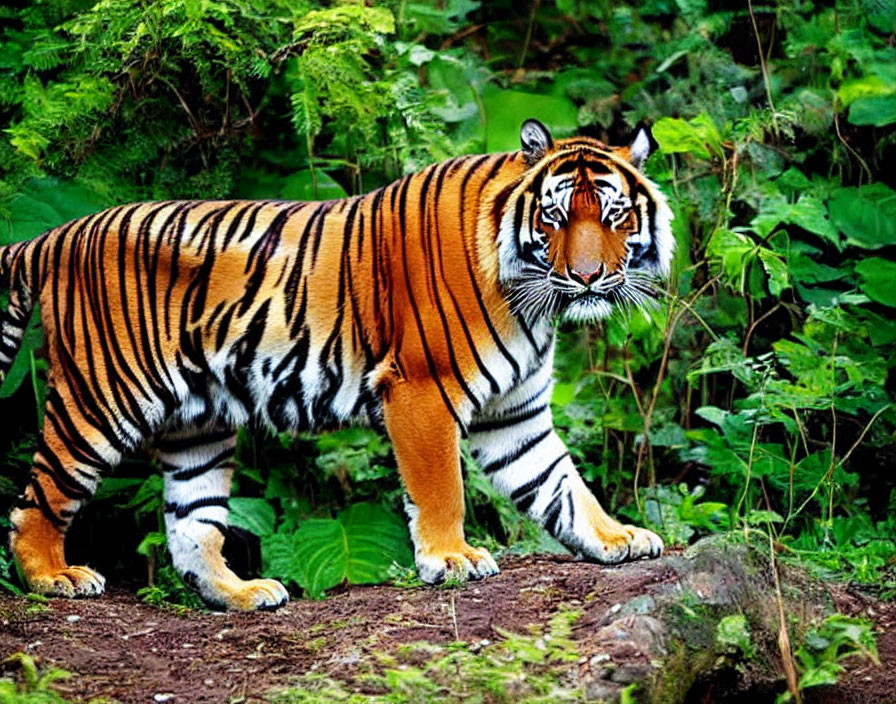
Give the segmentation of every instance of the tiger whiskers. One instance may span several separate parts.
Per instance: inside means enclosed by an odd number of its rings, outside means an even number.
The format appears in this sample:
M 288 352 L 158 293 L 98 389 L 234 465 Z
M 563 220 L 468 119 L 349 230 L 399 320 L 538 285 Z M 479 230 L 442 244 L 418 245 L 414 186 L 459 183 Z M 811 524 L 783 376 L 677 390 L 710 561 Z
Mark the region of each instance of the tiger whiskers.
M 627 271 L 622 283 L 612 288 L 607 294 L 608 299 L 614 304 L 622 303 L 634 307 L 642 307 L 653 304 L 659 295 L 656 286 L 656 277 L 638 270 Z
M 560 308 L 562 292 L 557 289 L 555 278 L 560 279 L 553 274 L 551 269 L 544 270 L 533 267 L 525 267 L 521 273 L 511 284 L 507 298 L 513 313 L 518 316 L 528 320 L 532 320 L 545 316 L 553 315 Z

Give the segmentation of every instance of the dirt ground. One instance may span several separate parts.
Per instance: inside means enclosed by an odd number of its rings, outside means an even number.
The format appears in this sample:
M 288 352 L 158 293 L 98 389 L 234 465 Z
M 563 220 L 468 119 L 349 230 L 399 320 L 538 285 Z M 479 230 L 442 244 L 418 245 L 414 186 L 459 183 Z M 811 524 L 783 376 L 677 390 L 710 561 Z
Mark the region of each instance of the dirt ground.
M 30 601 L 0 594 L 0 660 L 18 651 L 29 653 L 44 667 L 52 665 L 75 673 L 56 687 L 64 696 L 78 702 L 101 697 L 121 702 L 260 702 L 268 692 L 290 687 L 298 676 L 313 670 L 346 681 L 373 652 L 393 652 L 399 645 L 420 640 L 440 644 L 456 641 L 498 640 L 497 628 L 524 633 L 530 624 L 543 625 L 561 604 L 570 604 L 584 612 L 573 628 L 584 665 L 595 652 L 589 636 L 613 606 L 655 591 L 676 578 L 673 571 L 655 563 L 639 563 L 609 568 L 553 556 L 505 557 L 501 574 L 483 581 L 450 588 L 350 587 L 319 602 L 296 600 L 276 612 L 245 614 L 181 613 L 145 605 L 129 592 L 117 589 L 97 600 L 52 600 L 42 613 L 27 614 Z M 834 600 L 843 611 L 872 618 L 877 623 L 881 666 L 853 662 L 838 686 L 814 691 L 805 701 L 827 704 L 891 704 L 896 701 L 896 604 L 879 604 L 841 587 L 833 589 Z M 0 674 L 15 675 L 14 666 L 0 664 Z

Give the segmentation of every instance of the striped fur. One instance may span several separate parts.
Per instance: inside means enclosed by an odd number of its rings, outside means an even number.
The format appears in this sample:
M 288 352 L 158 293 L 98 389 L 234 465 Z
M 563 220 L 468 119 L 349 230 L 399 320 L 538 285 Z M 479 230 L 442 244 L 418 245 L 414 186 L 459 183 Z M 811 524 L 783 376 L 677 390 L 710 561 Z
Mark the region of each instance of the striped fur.
M 554 141 L 540 122 L 526 121 L 518 153 L 453 158 L 365 196 L 318 203 L 263 201 L 160 202 L 125 205 L 65 224 L 34 239 L 0 249 L 0 271 L 10 290 L 9 306 L 0 319 L 0 374 L 8 372 L 34 304 L 40 302 L 50 361 L 45 421 L 30 480 L 12 516 L 11 546 L 30 588 L 47 594 L 90 595 L 102 593 L 105 580 L 91 568 L 66 565 L 62 541 L 68 524 L 108 471 L 141 442 L 153 443 L 165 476 L 167 539 L 175 566 L 208 602 L 235 609 L 275 608 L 287 600 L 285 589 L 273 580 L 241 581 L 221 558 L 236 429 L 254 419 L 276 430 L 319 430 L 361 421 L 388 431 L 408 496 L 407 506 L 420 576 L 426 581 L 492 575 L 498 567 L 486 551 L 468 546 L 463 537 L 463 498 L 458 443 L 465 435 L 494 485 L 571 549 L 588 558 L 607 563 L 660 554 L 662 543 L 653 533 L 614 522 L 585 487 L 551 422 L 549 405 L 555 317 L 585 320 L 605 316 L 616 304 L 639 303 L 651 295 L 650 278 L 667 274 L 673 248 L 665 199 L 635 167 L 646 154 L 643 134 L 632 147 L 614 149 L 588 138 Z

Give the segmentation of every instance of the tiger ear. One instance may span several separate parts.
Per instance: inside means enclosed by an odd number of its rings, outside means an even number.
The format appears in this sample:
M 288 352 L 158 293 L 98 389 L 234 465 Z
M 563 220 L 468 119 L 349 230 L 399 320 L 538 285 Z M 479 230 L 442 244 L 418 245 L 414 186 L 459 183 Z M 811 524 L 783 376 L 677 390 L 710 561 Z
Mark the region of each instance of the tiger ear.
M 553 140 L 547 128 L 540 121 L 533 119 L 529 119 L 522 123 L 520 137 L 523 154 L 528 164 L 532 165 L 538 162 L 549 149 L 553 148 Z
M 636 168 L 640 169 L 649 156 L 652 150 L 652 137 L 646 127 L 641 127 L 638 131 L 632 143 L 628 148 L 629 154 L 627 158 L 630 163 Z

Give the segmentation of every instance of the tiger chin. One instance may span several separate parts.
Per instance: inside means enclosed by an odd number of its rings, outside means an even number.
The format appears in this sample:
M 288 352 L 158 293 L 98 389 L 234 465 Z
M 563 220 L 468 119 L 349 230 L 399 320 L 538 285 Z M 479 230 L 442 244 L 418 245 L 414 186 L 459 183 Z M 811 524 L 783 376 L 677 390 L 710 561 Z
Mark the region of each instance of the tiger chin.
M 28 484 L 11 514 L 10 545 L 29 589 L 48 595 L 95 596 L 104 592 L 105 579 L 90 567 L 67 565 L 63 539 L 74 516 L 123 457 L 139 446 L 151 446 L 164 476 L 167 541 L 175 569 L 210 605 L 236 610 L 274 609 L 288 601 L 288 591 L 276 580 L 239 578 L 222 558 L 237 429 L 253 419 L 277 431 L 323 430 L 352 422 L 367 423 L 388 433 L 407 495 L 406 505 L 419 575 L 424 582 L 486 577 L 499 571 L 491 554 L 466 542 L 463 529 L 464 503 L 459 443 L 463 437 L 492 484 L 574 553 L 605 565 L 662 554 L 663 544 L 656 534 L 609 518 L 581 479 L 563 442 L 553 428 L 550 405 L 556 319 L 591 321 L 653 297 L 655 280 L 668 274 L 674 243 L 666 199 L 639 170 L 651 147 L 643 129 L 629 147 L 611 147 L 585 136 L 555 141 L 539 121 L 524 122 L 519 152 L 453 158 L 361 197 L 322 202 L 250 201 L 170 201 L 123 205 L 80 219 L 0 250 L 0 270 L 10 302 L 0 321 L 0 374 L 8 373 L 35 303 L 39 302 L 49 363 L 44 421 Z

